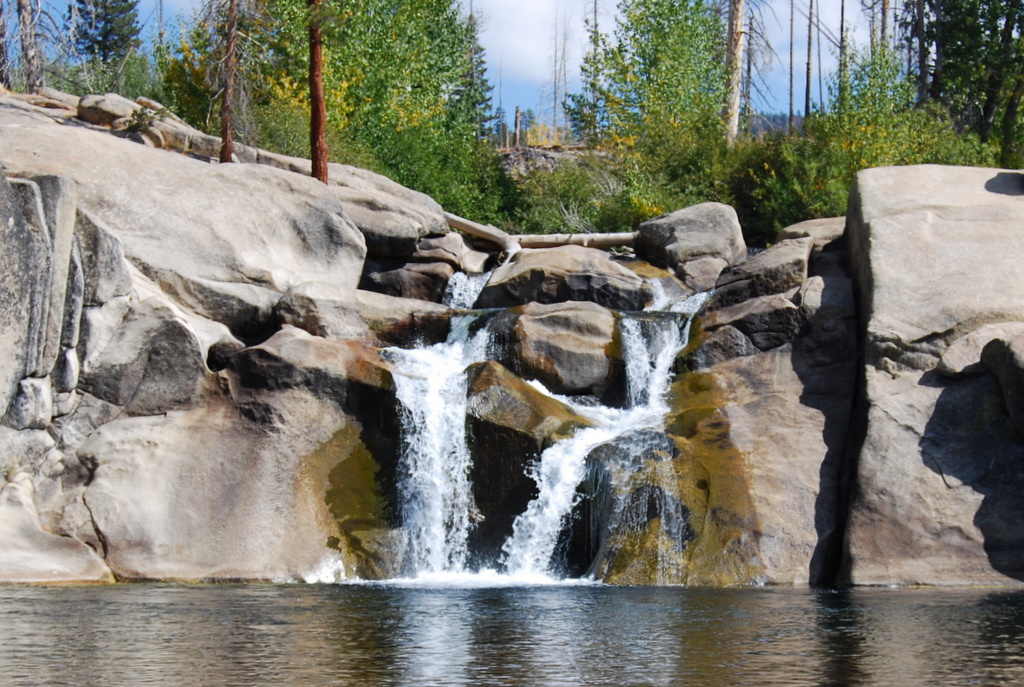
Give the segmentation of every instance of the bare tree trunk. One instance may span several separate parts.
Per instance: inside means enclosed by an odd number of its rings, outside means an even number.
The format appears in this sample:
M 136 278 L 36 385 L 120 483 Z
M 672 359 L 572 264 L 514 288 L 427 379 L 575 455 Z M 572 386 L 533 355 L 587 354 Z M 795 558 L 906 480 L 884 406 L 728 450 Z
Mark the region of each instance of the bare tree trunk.
M 728 47 L 727 62 L 728 83 L 727 98 L 725 110 L 726 130 L 726 142 L 731 145 L 738 138 L 741 93 L 742 87 L 742 73 L 744 62 L 744 51 L 745 4 L 746 0 L 730 0 Z
M 986 98 L 983 105 L 981 122 L 979 128 L 979 136 L 983 143 L 989 140 L 994 125 L 996 109 L 1002 92 L 1005 79 L 1005 68 L 1012 61 L 1013 51 L 1014 31 L 1021 8 L 1021 0 L 1014 0 L 1007 9 L 1003 30 L 1000 37 L 1001 55 L 1000 65 L 989 74 L 986 90 Z
M 790 0 L 789 50 L 789 108 L 787 126 L 787 133 L 792 133 L 795 127 L 794 95 L 795 91 L 794 52 L 795 28 L 795 0 Z
M 816 42 L 817 48 L 817 61 L 818 67 L 817 74 L 818 78 L 819 110 L 824 113 L 825 107 L 825 91 L 823 81 L 823 73 L 822 66 L 824 63 L 822 57 L 822 33 L 820 15 L 821 0 L 819 0 L 817 13 L 815 22 L 817 38 Z
M 809 117 L 812 105 L 812 100 L 813 44 L 814 8 L 814 0 L 809 0 L 808 19 L 807 48 L 805 96 L 804 118 Z
M 221 140 L 220 163 L 231 163 L 233 154 L 233 113 L 236 49 L 238 0 L 229 0 L 228 9 L 228 20 L 224 69 L 224 80 L 222 93 L 221 116 Z
M 847 51 L 845 13 L 845 0 L 841 0 L 840 5 L 840 25 L 839 48 L 839 87 L 838 91 L 840 108 L 845 105 L 845 93 L 849 86 L 848 67 L 847 59 L 848 59 Z
M 517 149 L 521 146 L 522 135 L 521 126 L 521 110 L 519 106 L 517 106 L 515 112 L 514 128 L 513 147 Z
M 1024 96 L 1024 70 L 1017 74 L 1014 84 L 1014 88 L 1008 100 L 1002 124 L 1001 165 L 1008 168 L 1015 168 L 1020 162 L 1020 151 L 1014 145 L 1017 128 L 1017 122 L 1021 101 Z
M 31 4 L 31 0 L 17 0 L 17 10 L 19 21 L 19 32 L 21 37 L 22 51 L 26 82 L 26 90 L 31 93 L 37 93 L 45 87 L 45 81 L 43 65 L 43 55 L 38 45 L 36 31 L 36 16 Z
M 944 79 L 943 75 L 944 63 L 944 46 L 945 42 L 942 25 L 944 18 L 944 12 L 941 0 L 934 0 L 935 26 L 935 37 L 934 42 L 935 50 L 934 61 L 929 88 L 930 97 L 937 100 L 941 98 L 944 88 Z M 923 50 L 927 51 L 926 34 L 924 26 L 926 4 L 922 1 L 921 15 L 922 29 L 920 39 Z M 924 66 L 927 67 L 926 58 L 918 58 L 924 61 Z
M 913 35 L 917 42 L 918 78 L 918 103 L 922 104 L 927 100 L 929 92 L 929 84 L 927 58 L 928 59 L 927 41 L 925 33 L 925 0 L 915 0 Z
M 0 0 L 0 86 L 9 90 L 12 86 L 11 71 L 11 66 L 9 61 L 6 28 L 6 19 L 3 12 L 3 2 Z
M 881 41 L 883 46 L 890 47 L 889 24 L 889 16 L 891 11 L 890 4 L 890 0 L 881 0 Z
M 309 70 L 309 79 L 311 114 L 310 129 L 312 176 L 325 184 L 328 180 L 328 151 L 325 133 L 327 113 L 323 82 L 323 61 L 322 46 L 323 42 L 320 11 L 322 0 L 307 0 L 311 11 L 309 30 L 310 63 Z

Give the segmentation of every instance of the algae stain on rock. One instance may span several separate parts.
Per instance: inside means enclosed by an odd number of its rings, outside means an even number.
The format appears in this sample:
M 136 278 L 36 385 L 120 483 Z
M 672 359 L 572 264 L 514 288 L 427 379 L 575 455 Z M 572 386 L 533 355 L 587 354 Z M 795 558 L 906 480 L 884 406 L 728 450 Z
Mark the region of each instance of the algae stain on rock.
M 758 520 L 747 477 L 745 457 L 730 438 L 730 423 L 724 411 L 725 400 L 713 375 L 706 373 L 689 373 L 672 386 L 671 412 L 666 419 L 666 428 L 678 447 L 679 455 L 673 462 L 676 471 L 677 497 L 687 506 L 693 538 L 686 546 L 681 584 L 725 586 L 756 583 L 760 572 L 758 561 Z
M 383 494 L 379 479 L 380 465 L 362 441 L 358 424 L 353 421 L 345 425 L 307 457 L 306 465 L 317 493 L 321 493 L 329 515 L 328 530 L 336 533 L 327 537 L 327 547 L 339 551 L 347 573 L 363 579 L 381 579 L 395 575 L 397 570 L 396 549 L 398 534 L 388 523 L 389 506 Z

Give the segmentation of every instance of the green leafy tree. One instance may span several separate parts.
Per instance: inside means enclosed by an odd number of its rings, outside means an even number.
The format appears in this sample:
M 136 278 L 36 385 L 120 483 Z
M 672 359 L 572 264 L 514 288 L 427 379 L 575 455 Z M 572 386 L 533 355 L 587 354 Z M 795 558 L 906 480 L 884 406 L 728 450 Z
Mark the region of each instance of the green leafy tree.
M 138 0 L 75 0 L 77 15 L 75 41 L 78 51 L 85 56 L 98 59 L 103 66 L 123 60 L 131 51 L 140 46 L 140 28 L 138 22 Z
M 702 0 L 622 0 L 618 6 L 618 18 L 612 35 L 602 34 L 590 20 L 590 47 L 582 67 L 583 92 L 569 96 L 567 108 L 575 134 L 605 153 L 582 166 L 548 178 L 552 187 L 542 190 L 543 180 L 527 185 L 540 207 L 527 202 L 524 217 L 542 217 L 550 226 L 553 207 L 562 211 L 562 228 L 547 226 L 546 231 L 573 229 L 605 231 L 629 230 L 647 218 L 690 203 L 713 199 L 717 193 L 712 164 L 724 142 L 725 130 L 721 115 L 726 83 L 722 19 L 715 6 Z M 591 205 L 579 204 L 587 179 L 591 179 Z
M 773 240 L 778 230 L 801 220 L 845 214 L 851 180 L 857 171 L 871 167 L 931 163 L 935 164 L 988 166 L 994 163 L 993 148 L 982 143 L 976 133 L 958 132 L 947 111 L 938 106 L 917 107 L 915 85 L 903 71 L 895 53 L 877 47 L 870 56 L 851 49 L 849 69 L 832 81 L 832 109 L 807 118 L 802 134 L 770 136 L 744 145 L 729 162 L 732 170 L 731 191 L 748 240 L 759 245 Z
M 1024 96 L 1024 1 L 1016 0 L 917 0 L 906 5 L 904 26 L 918 84 L 918 102 L 933 101 L 948 109 L 957 127 L 976 133 L 983 142 L 993 141 L 1001 150 L 1001 163 L 1019 167 L 1019 149 L 1022 142 L 1018 123 L 1021 100 Z

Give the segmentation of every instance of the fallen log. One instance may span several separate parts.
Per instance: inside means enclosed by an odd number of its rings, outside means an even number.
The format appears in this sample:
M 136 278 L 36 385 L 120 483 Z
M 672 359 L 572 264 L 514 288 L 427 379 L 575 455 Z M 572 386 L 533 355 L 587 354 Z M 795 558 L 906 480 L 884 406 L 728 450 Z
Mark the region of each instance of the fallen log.
M 544 248 L 568 245 L 578 245 L 597 248 L 626 247 L 633 247 L 637 235 L 633 232 L 625 232 L 622 233 L 555 234 L 539 235 L 523 235 L 515 236 L 522 248 Z
M 597 248 L 630 247 L 634 245 L 636 236 L 635 232 L 611 233 L 550 234 L 511 235 L 491 225 L 483 225 L 446 212 L 445 216 L 449 226 L 465 233 L 494 243 L 511 253 L 521 248 L 547 248 L 568 245 L 578 245 Z
M 449 227 L 460 230 L 465 233 L 491 242 L 496 244 L 509 253 L 513 253 L 519 250 L 520 245 L 515 238 L 503 231 L 491 225 L 483 225 L 447 212 L 444 212 Z

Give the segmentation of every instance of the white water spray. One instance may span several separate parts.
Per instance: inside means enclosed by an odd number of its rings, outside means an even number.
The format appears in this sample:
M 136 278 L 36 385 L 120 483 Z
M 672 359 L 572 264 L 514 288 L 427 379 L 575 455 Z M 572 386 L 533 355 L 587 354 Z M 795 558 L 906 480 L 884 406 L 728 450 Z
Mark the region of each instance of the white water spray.
M 591 420 L 595 426 L 580 430 L 571 438 L 558 443 L 544 451 L 530 473 L 538 487 L 538 495 L 515 521 L 512 535 L 504 546 L 506 571 L 512 575 L 530 575 L 547 574 L 559 535 L 578 500 L 577 488 L 585 476 L 586 458 L 593 449 L 628 433 L 643 429 L 660 429 L 667 407 L 664 397 L 670 381 L 672 362 L 685 345 L 692 316 L 706 299 L 706 294 L 698 294 L 679 306 L 684 318 L 667 316 L 653 319 L 648 323 L 649 335 L 645 337 L 640 322 L 626 318 L 620 323 L 630 397 L 636 403 L 626 410 L 580 406 L 565 398 L 577 413 Z
M 400 465 L 400 496 L 406 543 L 404 566 L 409 571 L 431 573 L 464 570 L 467 557 L 467 542 L 473 505 L 468 474 L 472 464 L 465 436 L 466 397 L 466 367 L 486 359 L 487 339 L 486 327 L 470 338 L 467 331 L 474 318 L 465 317 L 453 319 L 451 335 L 445 343 L 418 349 L 387 348 L 383 354 L 391 364 L 398 399 L 403 407 L 401 415 L 403 446 Z
M 449 281 L 442 302 L 446 306 L 454 308 L 471 309 L 476 301 L 491 275 L 491 271 L 478 274 L 468 274 L 464 272 L 456 272 Z

